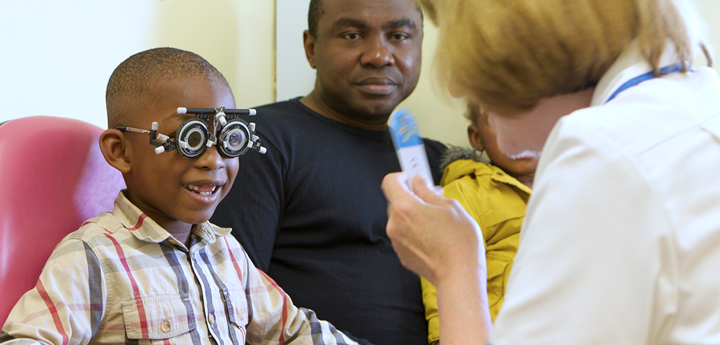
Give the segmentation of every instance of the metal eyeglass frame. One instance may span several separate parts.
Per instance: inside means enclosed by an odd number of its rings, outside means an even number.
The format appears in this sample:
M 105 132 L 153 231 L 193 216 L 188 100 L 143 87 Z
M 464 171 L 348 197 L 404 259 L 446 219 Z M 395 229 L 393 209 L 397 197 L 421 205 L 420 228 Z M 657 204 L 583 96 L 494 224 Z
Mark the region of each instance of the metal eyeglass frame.
M 227 109 L 223 107 L 217 108 L 192 108 L 178 107 L 177 114 L 192 114 L 197 115 L 185 121 L 178 129 L 174 139 L 158 132 L 158 122 L 152 122 L 151 130 L 145 130 L 124 126 L 116 126 L 117 130 L 146 134 L 150 134 L 150 143 L 156 147 L 155 154 L 177 150 L 179 154 L 185 157 L 194 158 L 201 156 L 207 148 L 217 144 L 220 153 L 223 157 L 232 158 L 245 154 L 249 149 L 253 149 L 262 154 L 266 153 L 267 149 L 261 145 L 260 139 L 256 134 L 255 130 L 256 126 L 254 122 L 247 122 L 239 116 L 253 116 L 257 114 L 256 109 Z M 208 127 L 212 116 L 214 133 L 210 133 Z

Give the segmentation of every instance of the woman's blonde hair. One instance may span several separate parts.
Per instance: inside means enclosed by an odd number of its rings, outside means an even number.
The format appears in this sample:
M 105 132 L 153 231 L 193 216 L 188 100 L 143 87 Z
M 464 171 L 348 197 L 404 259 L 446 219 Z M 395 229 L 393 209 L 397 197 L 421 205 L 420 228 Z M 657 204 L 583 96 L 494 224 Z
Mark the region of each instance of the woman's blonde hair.
M 497 112 L 515 112 L 531 109 L 542 98 L 576 92 L 596 85 L 601 77 L 631 42 L 636 42 L 655 73 L 659 73 L 659 61 L 669 41 L 674 44 L 678 61 L 692 61 L 692 45 L 685 20 L 672 0 L 420 0 L 427 15 L 440 27 L 436 57 L 436 67 L 440 82 L 466 92 L 470 98 Z

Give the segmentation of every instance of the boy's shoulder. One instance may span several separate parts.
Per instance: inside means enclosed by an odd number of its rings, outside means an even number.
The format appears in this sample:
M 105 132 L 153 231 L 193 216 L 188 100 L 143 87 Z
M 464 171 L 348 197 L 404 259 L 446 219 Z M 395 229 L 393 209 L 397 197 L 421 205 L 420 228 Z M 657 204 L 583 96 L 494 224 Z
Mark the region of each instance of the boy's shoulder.
M 121 235 L 124 233 L 130 236 L 128 231 L 119 231 L 125 227 L 113 213 L 107 212 L 101 214 L 82 223 L 78 229 L 68 234 L 56 245 L 45 266 L 49 265 L 64 270 L 71 266 L 75 266 L 81 262 L 85 262 L 86 255 L 90 255 L 96 258 L 105 257 L 109 254 L 108 249 L 112 249 L 117 244 L 121 245 L 126 242 L 126 236 Z M 86 253 L 78 255 L 67 255 L 72 253 Z
M 446 169 L 442 181 L 445 197 L 457 200 L 479 224 L 486 240 L 492 237 L 499 229 L 497 225 L 516 219 L 523 219 L 531 190 L 498 167 L 470 159 L 463 159 L 452 162 Z M 512 224 L 513 232 L 519 232 L 521 222 L 516 222 Z
M 63 241 L 72 239 L 76 240 L 80 240 L 84 242 L 90 242 L 95 238 L 99 236 L 107 237 L 116 235 L 119 230 L 124 229 L 124 227 L 120 219 L 111 212 L 104 212 L 93 218 L 89 219 L 82 223 L 78 229 L 67 235 Z

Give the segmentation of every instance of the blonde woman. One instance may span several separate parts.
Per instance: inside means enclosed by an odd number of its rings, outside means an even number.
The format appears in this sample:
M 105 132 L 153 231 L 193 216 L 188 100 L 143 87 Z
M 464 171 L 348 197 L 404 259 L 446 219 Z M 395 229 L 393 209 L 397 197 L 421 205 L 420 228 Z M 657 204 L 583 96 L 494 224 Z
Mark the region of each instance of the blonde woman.
M 460 206 L 414 180 L 416 195 L 409 192 L 401 175 L 392 173 L 382 183 L 390 204 L 388 233 L 403 264 L 437 285 L 441 344 L 479 344 L 491 340 L 493 344 L 678 344 L 720 343 L 720 279 L 715 272 L 720 264 L 720 85 L 716 71 L 709 67 L 689 68 L 693 58 L 704 52 L 709 66 L 713 61 L 701 38 L 702 25 L 689 2 L 680 0 L 422 0 L 427 14 L 440 28 L 437 64 L 440 79 L 454 95 L 466 97 L 486 109 L 502 150 L 511 157 L 541 156 L 502 310 L 491 328 L 485 292 L 485 262 L 480 229 Z

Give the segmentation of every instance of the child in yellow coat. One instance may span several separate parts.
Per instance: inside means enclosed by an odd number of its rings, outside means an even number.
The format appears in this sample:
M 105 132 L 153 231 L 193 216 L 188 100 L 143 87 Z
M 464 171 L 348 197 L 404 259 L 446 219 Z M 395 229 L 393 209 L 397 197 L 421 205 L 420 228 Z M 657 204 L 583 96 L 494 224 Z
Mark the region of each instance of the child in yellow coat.
M 483 233 L 485 244 L 487 267 L 487 285 L 489 305 L 491 316 L 494 320 L 500 309 L 513 259 L 518 247 L 519 234 L 539 157 L 533 156 L 509 157 L 499 149 L 495 133 L 489 125 L 487 114 L 476 106 L 469 104 L 466 116 L 471 122 L 468 128 L 468 138 L 474 150 L 457 147 L 450 147 L 445 155 L 442 166 L 446 167 L 440 183 L 444 188 L 446 197 L 456 199 L 478 223 Z M 429 329 L 428 342 L 432 345 L 439 341 L 439 324 L 435 287 L 425 279 L 421 279 L 426 315 Z M 484 151 L 490 160 L 489 162 L 479 153 Z

